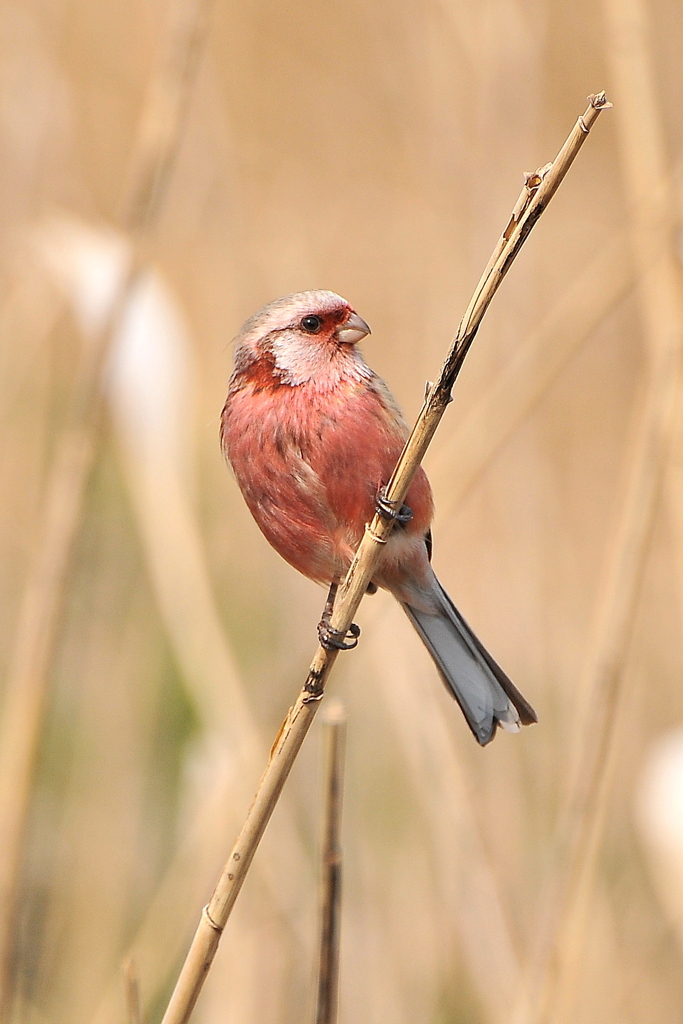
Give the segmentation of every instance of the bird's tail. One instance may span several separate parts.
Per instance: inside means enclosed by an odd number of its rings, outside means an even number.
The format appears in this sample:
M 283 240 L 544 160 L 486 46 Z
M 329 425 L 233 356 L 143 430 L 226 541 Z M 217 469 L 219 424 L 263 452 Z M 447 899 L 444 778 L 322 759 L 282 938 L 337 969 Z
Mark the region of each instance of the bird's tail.
M 436 613 L 429 613 L 402 602 L 404 608 L 431 655 L 445 683 L 459 704 L 476 739 L 482 746 L 493 740 L 498 723 L 507 731 L 518 731 L 521 725 L 529 725 L 537 721 L 536 713 L 474 634 L 440 584 L 436 581 L 440 607 Z

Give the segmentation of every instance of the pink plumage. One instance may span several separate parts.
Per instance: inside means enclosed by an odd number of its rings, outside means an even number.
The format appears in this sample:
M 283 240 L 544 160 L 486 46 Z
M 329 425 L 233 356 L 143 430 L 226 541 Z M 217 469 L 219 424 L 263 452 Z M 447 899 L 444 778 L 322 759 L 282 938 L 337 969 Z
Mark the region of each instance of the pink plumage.
M 356 343 L 371 330 L 346 301 L 330 291 L 310 291 L 284 297 L 263 308 L 245 323 L 236 340 L 234 369 L 221 419 L 221 443 L 252 514 L 268 541 L 291 565 L 316 582 L 328 584 L 343 577 L 375 508 L 378 494 L 388 481 L 406 440 L 408 429 L 384 382 L 367 366 Z M 416 627 L 480 744 L 492 739 L 498 723 L 512 730 L 536 720 L 535 713 L 472 633 L 439 584 L 430 565 L 433 498 L 425 472 L 419 468 L 405 500 L 413 513 L 411 521 L 394 527 L 384 551 L 373 583 L 391 591 L 403 606 Z

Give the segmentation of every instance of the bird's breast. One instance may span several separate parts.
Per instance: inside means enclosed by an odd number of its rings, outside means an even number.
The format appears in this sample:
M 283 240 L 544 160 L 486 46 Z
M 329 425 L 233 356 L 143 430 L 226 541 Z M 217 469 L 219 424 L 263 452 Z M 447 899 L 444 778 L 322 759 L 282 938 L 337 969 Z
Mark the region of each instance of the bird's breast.
M 248 505 L 268 539 L 291 563 L 294 559 L 283 549 L 295 542 L 299 548 L 308 532 L 311 545 L 327 548 L 336 573 L 347 566 L 373 513 L 378 490 L 387 483 L 405 443 L 407 429 L 394 408 L 388 405 L 382 393 L 365 383 L 347 381 L 326 395 L 308 385 L 267 387 L 255 382 L 232 391 L 222 416 L 222 441 Z M 413 510 L 413 520 L 405 527 L 395 527 L 406 539 L 426 534 L 434 512 L 431 491 L 425 472 L 419 468 L 405 501 Z M 395 555 L 403 542 L 398 535 L 390 547 Z

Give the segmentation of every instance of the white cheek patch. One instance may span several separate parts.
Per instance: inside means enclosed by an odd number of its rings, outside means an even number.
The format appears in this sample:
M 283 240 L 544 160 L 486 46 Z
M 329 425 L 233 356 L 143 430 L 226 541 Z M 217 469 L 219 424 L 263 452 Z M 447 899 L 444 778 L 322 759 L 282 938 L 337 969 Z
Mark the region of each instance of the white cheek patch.
M 284 383 L 294 386 L 306 382 L 330 360 L 327 352 L 322 346 L 311 343 L 310 339 L 303 338 L 296 330 L 278 332 L 274 334 L 271 344 L 271 349 L 275 362 L 275 366 L 280 373 Z
M 343 381 L 370 379 L 373 375 L 363 358 L 359 350 L 347 346 L 337 347 L 325 341 L 318 341 L 293 329 L 273 333 L 270 342 L 270 350 L 283 383 L 292 386 L 300 385 L 310 381 L 316 383 L 321 389 L 332 390 Z

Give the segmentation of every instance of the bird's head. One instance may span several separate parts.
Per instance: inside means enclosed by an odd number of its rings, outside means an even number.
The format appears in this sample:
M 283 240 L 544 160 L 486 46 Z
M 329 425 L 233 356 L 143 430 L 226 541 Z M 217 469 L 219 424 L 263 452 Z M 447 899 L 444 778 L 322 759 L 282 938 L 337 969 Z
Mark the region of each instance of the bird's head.
M 371 332 L 369 326 L 341 296 L 329 291 L 313 290 L 285 296 L 270 303 L 245 322 L 236 339 L 235 374 L 244 373 L 255 363 L 268 364 L 281 383 L 296 385 L 316 378 L 323 382 L 341 370 L 365 376 L 368 369 L 354 345 Z

